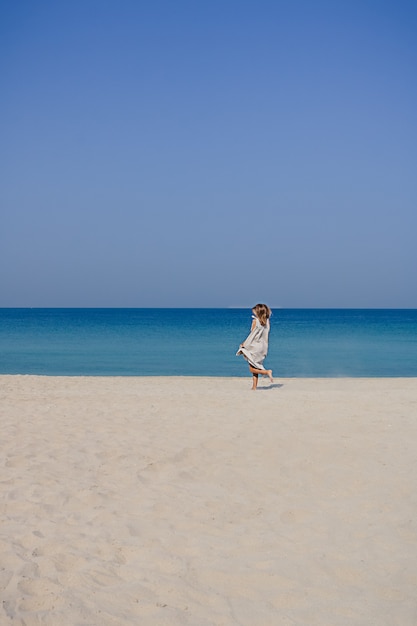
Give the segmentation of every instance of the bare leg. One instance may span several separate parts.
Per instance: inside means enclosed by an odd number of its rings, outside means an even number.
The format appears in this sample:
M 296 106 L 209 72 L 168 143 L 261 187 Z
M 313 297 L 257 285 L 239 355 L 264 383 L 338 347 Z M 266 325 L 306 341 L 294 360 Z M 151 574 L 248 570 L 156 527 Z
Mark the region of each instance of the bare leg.
M 273 383 L 273 381 L 272 370 L 263 370 L 257 369 L 250 365 L 249 364 L 249 368 L 254 378 L 256 375 L 256 380 L 260 374 L 261 375 L 268 376 L 271 383 Z M 256 389 L 257 384 L 256 385 L 254 383 L 253 389 Z M 257 383 L 257 379 L 256 381 L 256 383 Z
M 252 390 L 256 390 L 257 389 L 258 379 L 258 375 L 257 373 L 253 373 L 253 381 Z

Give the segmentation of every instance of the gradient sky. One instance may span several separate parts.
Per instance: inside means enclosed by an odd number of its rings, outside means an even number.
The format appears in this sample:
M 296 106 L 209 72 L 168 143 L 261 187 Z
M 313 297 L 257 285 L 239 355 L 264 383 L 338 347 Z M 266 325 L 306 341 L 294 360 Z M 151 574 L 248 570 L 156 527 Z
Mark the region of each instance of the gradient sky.
M 73 0 L 69 2 L 38 0 L 0 0 L 0 166 L 0 306 L 248 307 L 261 300 L 275 307 L 417 307 L 417 3 L 413 0 L 293 0 L 151 0 Z

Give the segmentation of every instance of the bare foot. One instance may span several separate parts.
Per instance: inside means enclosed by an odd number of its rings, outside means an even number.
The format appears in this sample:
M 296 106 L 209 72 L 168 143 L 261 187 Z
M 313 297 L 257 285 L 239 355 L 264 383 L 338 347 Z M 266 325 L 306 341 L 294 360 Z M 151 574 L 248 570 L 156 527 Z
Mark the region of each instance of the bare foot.
M 268 376 L 271 383 L 275 382 L 273 381 L 272 370 L 267 370 Z

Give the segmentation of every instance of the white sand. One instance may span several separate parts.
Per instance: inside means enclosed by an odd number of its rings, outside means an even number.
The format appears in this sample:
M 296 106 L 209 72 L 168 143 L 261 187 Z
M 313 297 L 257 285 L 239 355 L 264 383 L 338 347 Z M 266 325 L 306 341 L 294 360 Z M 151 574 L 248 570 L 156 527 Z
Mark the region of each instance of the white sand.
M 248 379 L 166 378 L 80 378 L 20 376 L 0 376 L 1 449 L 0 624 L 18 626 L 178 626 L 416 626 L 417 615 L 417 379 L 286 379 L 252 393 Z

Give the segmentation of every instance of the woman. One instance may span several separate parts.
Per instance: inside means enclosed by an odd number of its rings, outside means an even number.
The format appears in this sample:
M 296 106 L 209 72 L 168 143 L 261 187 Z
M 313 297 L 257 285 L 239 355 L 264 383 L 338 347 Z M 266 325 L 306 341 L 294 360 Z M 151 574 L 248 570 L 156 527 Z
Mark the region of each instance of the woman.
M 268 377 L 273 384 L 272 370 L 264 370 L 263 363 L 268 351 L 268 341 L 270 326 L 269 319 L 271 315 L 271 311 L 267 305 L 263 304 L 258 304 L 252 309 L 253 319 L 250 334 L 240 346 L 237 355 L 242 354 L 249 364 L 249 369 L 253 376 L 253 390 L 257 390 L 258 378 L 259 374 Z

